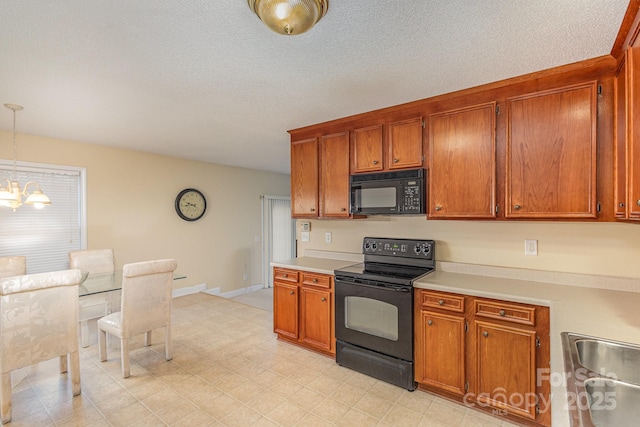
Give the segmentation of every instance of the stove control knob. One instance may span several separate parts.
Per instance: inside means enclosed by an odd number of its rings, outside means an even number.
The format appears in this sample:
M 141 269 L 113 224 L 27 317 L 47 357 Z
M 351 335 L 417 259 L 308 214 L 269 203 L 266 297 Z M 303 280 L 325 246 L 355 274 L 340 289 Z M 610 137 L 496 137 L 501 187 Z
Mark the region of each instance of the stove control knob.
M 421 250 L 422 248 L 422 252 L 425 256 L 429 256 L 431 252 L 431 248 L 428 244 L 424 243 L 426 244 L 422 244 Z
M 366 251 L 370 249 L 370 244 L 369 242 L 365 242 L 364 247 L 365 251 Z
M 418 243 L 414 248 L 414 253 L 417 255 L 419 255 L 421 252 L 422 251 L 420 246 Z
M 374 242 L 372 243 L 371 244 L 371 248 L 374 252 L 377 248 L 377 244 L 378 243 Z

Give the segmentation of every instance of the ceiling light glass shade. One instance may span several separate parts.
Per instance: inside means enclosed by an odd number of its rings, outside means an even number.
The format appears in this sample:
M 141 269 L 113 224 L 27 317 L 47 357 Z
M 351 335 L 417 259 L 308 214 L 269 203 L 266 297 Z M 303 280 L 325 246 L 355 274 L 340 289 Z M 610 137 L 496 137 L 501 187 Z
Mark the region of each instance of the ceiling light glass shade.
M 295 35 L 304 33 L 310 29 L 326 14 L 328 7 L 328 0 L 248 0 L 249 7 L 270 29 L 277 33 L 287 35 Z

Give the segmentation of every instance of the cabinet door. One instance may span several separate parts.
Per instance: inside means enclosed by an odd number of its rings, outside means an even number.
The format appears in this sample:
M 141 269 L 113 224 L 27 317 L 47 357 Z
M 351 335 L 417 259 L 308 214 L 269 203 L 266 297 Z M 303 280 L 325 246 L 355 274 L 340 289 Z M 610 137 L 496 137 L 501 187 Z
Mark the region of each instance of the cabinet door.
M 465 350 L 464 315 L 450 315 L 421 310 L 419 322 L 417 326 L 418 333 L 416 345 L 416 382 L 432 386 L 464 396 L 465 370 Z
M 300 340 L 310 346 L 329 352 L 333 351 L 332 326 L 332 317 L 333 309 L 332 294 L 329 290 L 324 290 L 303 286 L 301 289 L 301 323 Z
M 321 185 L 320 194 L 321 198 L 320 209 L 320 216 L 327 217 L 349 217 L 350 190 L 349 189 L 349 132 L 344 132 L 322 137 L 320 147 L 320 177 Z
M 459 218 L 471 217 L 480 218 L 495 218 L 496 162 L 495 133 L 496 125 L 496 102 L 491 103 L 430 115 L 429 120 L 429 217 L 436 218 L 440 217 Z
M 637 40 L 627 53 L 627 62 L 629 75 L 627 91 L 628 91 L 628 133 L 627 148 L 626 152 L 627 156 L 627 180 L 628 186 L 627 211 L 629 219 L 640 220 L 640 125 L 638 121 L 640 114 L 640 71 L 640 40 Z
M 399 169 L 417 167 L 423 166 L 423 132 L 422 117 L 416 118 L 402 121 L 394 122 L 388 124 L 388 146 L 387 169 Z
M 276 282 L 274 284 L 274 332 L 282 336 L 296 340 L 298 339 L 298 286 L 295 284 Z
M 378 125 L 354 130 L 352 134 L 351 150 L 352 168 L 352 172 L 356 173 L 380 171 L 383 169 L 383 134 L 382 125 Z
M 531 329 L 514 327 L 475 320 L 476 356 L 476 386 L 475 397 L 478 402 L 531 419 L 536 419 L 536 362 L 535 357 L 536 333 Z
M 614 83 L 614 147 L 614 178 L 615 182 L 614 191 L 614 210 L 616 218 L 627 218 L 627 156 L 626 152 L 627 134 L 627 106 L 626 102 L 627 98 L 627 63 L 626 61 L 627 55 L 625 54 L 623 61 L 615 76 Z
M 291 201 L 292 217 L 318 217 L 318 212 L 318 145 L 317 138 L 291 142 Z
M 506 204 L 505 215 L 509 218 L 596 218 L 596 164 L 597 82 L 577 85 L 511 98 L 507 102 L 506 193 Z

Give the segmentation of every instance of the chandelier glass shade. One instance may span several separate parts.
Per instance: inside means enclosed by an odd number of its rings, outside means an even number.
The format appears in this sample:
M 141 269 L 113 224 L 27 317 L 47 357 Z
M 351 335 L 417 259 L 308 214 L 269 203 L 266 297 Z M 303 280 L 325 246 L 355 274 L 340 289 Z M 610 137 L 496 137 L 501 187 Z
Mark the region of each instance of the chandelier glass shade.
M 304 33 L 310 29 L 326 14 L 328 7 L 328 0 L 248 0 L 249 7 L 270 29 L 277 33 L 285 35 L 296 35 Z
M 0 206 L 8 207 L 14 210 L 14 211 L 24 203 L 40 209 L 46 205 L 50 205 L 51 201 L 42 191 L 38 183 L 34 181 L 27 182 L 22 190 L 17 179 L 17 172 L 16 163 L 17 159 L 16 130 L 15 122 L 16 112 L 23 109 L 23 107 L 15 104 L 5 104 L 5 107 L 13 111 L 13 155 L 14 153 L 12 173 L 11 176 L 0 181 Z

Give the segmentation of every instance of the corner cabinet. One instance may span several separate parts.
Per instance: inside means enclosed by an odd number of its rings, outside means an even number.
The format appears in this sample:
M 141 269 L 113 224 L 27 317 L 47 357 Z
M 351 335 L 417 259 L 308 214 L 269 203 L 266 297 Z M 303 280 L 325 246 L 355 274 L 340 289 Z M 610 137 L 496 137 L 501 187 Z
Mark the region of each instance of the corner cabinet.
M 615 169 L 614 175 L 615 183 L 614 190 L 616 219 L 636 221 L 640 221 L 640 126 L 637 122 L 640 114 L 640 40 L 636 39 L 626 53 L 614 79 L 615 105 L 614 109 Z
M 318 208 L 319 204 L 318 200 L 319 190 L 318 167 L 318 142 L 317 138 L 312 138 L 299 141 L 291 142 L 291 214 L 293 218 L 313 218 L 318 216 Z
M 282 339 L 324 354 L 335 356 L 334 305 L 333 282 L 333 275 L 328 275 L 275 267 L 274 272 L 274 332 Z
M 549 339 L 549 307 L 539 306 L 422 289 L 415 292 L 416 321 L 415 364 L 416 381 L 422 388 L 499 415 L 511 420 L 549 426 L 551 422 L 550 403 L 550 384 L 544 374 L 548 373 L 550 356 Z
M 429 115 L 429 204 L 427 209 L 429 218 L 496 218 L 496 102 Z
M 507 99 L 506 183 L 505 218 L 532 218 L 543 219 L 596 218 L 596 167 L 597 81 L 584 83 Z

